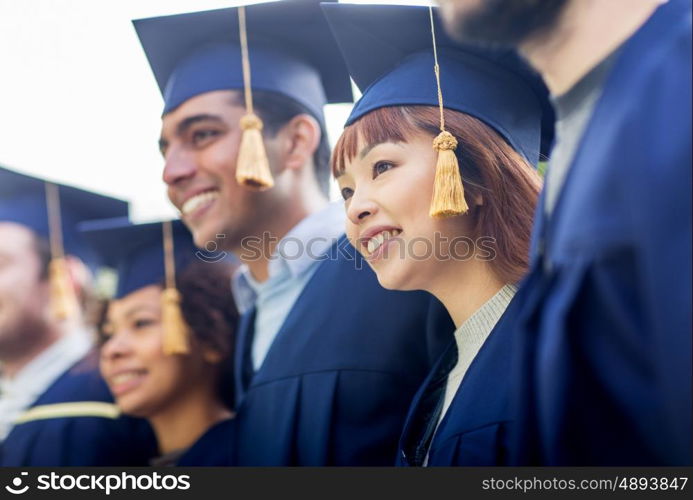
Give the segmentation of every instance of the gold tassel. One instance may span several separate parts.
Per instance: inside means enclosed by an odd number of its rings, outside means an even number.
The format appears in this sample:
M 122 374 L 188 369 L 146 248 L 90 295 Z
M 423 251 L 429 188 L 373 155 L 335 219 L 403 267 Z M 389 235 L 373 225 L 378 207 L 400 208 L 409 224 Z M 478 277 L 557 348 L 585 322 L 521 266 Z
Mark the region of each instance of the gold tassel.
M 237 162 L 236 179 L 239 184 L 246 187 L 257 190 L 265 190 L 273 187 L 274 182 L 265 150 L 261 131 L 263 127 L 263 123 L 257 115 L 249 113 L 241 118 L 240 125 L 243 130 Z
M 60 321 L 75 317 L 79 312 L 80 306 L 73 286 L 64 252 L 62 233 L 62 220 L 59 187 L 55 184 L 46 181 L 45 188 L 51 257 L 49 265 L 50 308 L 54 317 Z
M 66 261 L 63 257 L 51 259 L 49 266 L 50 304 L 53 315 L 57 320 L 64 320 L 75 316 L 79 310 L 79 306 L 75 291 L 72 285 Z
M 186 354 L 190 353 L 189 340 L 189 328 L 183 316 L 180 305 L 181 301 L 181 297 L 179 291 L 175 288 L 166 288 L 162 293 L 162 322 L 164 330 L 163 345 L 163 351 L 165 355 Z
M 458 144 L 456 138 L 450 133 L 444 130 L 433 140 L 433 148 L 438 152 L 433 193 L 429 214 L 433 218 L 443 218 L 465 214 L 469 209 L 464 197 L 464 189 L 455 150 Z
M 445 120 L 442 90 L 440 80 L 440 68 L 438 63 L 433 8 L 429 6 L 429 10 L 434 60 L 434 72 L 436 80 L 440 119 L 440 134 L 433 140 L 433 147 L 438 153 L 435 176 L 433 194 L 429 211 L 430 216 L 436 218 L 443 218 L 465 214 L 469 209 L 464 197 L 464 190 L 458 163 L 455 153 L 458 143 L 455 137 L 445 130 Z
M 274 182 L 263 142 L 262 133 L 263 124 L 260 118 L 254 113 L 252 96 L 251 73 L 246 26 L 246 15 L 245 6 L 240 6 L 238 10 L 239 34 L 241 49 L 242 71 L 244 84 L 244 93 L 246 113 L 240 120 L 240 126 L 243 131 L 237 160 L 236 173 L 236 180 L 241 186 L 260 191 L 269 189 L 274 186 Z
M 182 354 L 188 354 L 190 350 L 189 345 L 190 329 L 182 313 L 181 306 L 181 296 L 176 287 L 174 246 L 171 221 L 163 221 L 162 226 L 164 253 L 165 279 L 166 286 L 162 293 L 162 323 L 164 332 L 162 346 L 165 355 Z

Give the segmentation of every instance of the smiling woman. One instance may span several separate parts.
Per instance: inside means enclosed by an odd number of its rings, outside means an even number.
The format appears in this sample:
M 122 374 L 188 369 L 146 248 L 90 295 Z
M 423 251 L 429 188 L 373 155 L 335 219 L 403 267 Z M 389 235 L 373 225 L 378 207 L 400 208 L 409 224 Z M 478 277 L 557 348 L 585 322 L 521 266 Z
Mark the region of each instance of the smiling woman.
M 363 254 L 384 287 L 397 290 L 427 290 L 445 305 L 456 325 L 455 338 L 423 384 L 411 408 L 400 443 L 400 465 L 503 465 L 507 459 L 513 427 L 507 372 L 511 364 L 514 311 L 511 302 L 519 282 L 527 270 L 531 228 L 541 182 L 535 168 L 541 147 L 543 110 L 548 106 L 545 88 L 515 55 L 463 47 L 444 36 L 431 10 L 416 7 L 360 6 L 337 4 L 324 7 L 353 78 L 363 91 L 334 150 L 332 167 L 344 198 L 347 217 L 346 231 L 352 245 Z M 436 53 L 431 45 L 431 26 L 440 34 Z M 395 32 L 381 29 L 385 25 L 398 27 Z
M 501 283 L 517 283 L 527 270 L 529 242 L 535 206 L 541 185 L 540 177 L 521 155 L 490 127 L 471 115 L 451 110 L 444 111 L 447 128 L 459 141 L 457 155 L 469 205 L 472 209 L 466 217 L 449 220 L 430 219 L 428 209 L 433 191 L 436 157 L 431 145 L 433 139 L 439 132 L 439 112 L 434 106 L 382 107 L 367 114 L 345 129 L 335 148 L 333 171 L 339 182 L 350 219 L 363 220 L 370 207 L 361 205 L 361 198 L 355 199 L 353 186 L 359 173 L 373 181 L 393 169 L 403 170 L 373 183 L 373 188 L 391 192 L 387 199 L 391 205 L 400 202 L 410 217 L 411 230 L 404 234 L 404 220 L 398 219 L 392 228 L 387 225 L 376 228 L 359 229 L 357 224 L 350 225 L 350 236 L 356 247 L 372 262 L 384 256 L 382 243 L 397 235 L 401 251 L 393 254 L 412 259 L 409 265 L 436 267 L 441 264 L 424 258 L 413 239 L 425 237 L 433 243 L 436 233 L 452 244 L 429 255 L 454 261 L 456 250 L 453 246 L 457 236 L 466 236 L 468 241 L 487 241 L 493 251 L 493 259 L 489 258 L 489 268 Z M 381 283 L 388 288 L 428 288 L 421 280 L 431 281 L 435 275 L 422 269 L 413 272 L 405 271 L 406 262 L 398 262 L 397 267 L 413 280 L 407 285 L 389 281 L 386 273 L 380 273 Z M 382 194 L 373 193 L 373 197 L 384 200 Z M 486 236 L 493 240 L 482 240 Z
M 111 250 L 111 262 L 118 270 L 118 289 L 115 297 L 106 306 L 99 324 L 101 343 L 100 369 L 122 413 L 149 419 L 156 434 L 162 456 L 153 465 L 219 466 L 231 465 L 234 427 L 233 412 L 232 356 L 237 313 L 228 285 L 232 268 L 225 262 L 204 262 L 196 259 L 190 234 L 181 223 L 175 223 L 170 247 L 162 242 L 162 224 L 124 225 L 116 221 L 98 229 L 93 228 L 87 233 L 101 248 L 114 246 L 113 241 L 136 241 Z M 170 321 L 168 296 L 172 290 L 180 299 L 180 316 L 175 324 Z M 175 262 L 176 278 L 166 271 L 164 254 L 172 257 L 167 263 Z M 178 341 L 175 352 L 171 348 L 171 339 Z M 171 288 L 171 278 L 176 287 Z

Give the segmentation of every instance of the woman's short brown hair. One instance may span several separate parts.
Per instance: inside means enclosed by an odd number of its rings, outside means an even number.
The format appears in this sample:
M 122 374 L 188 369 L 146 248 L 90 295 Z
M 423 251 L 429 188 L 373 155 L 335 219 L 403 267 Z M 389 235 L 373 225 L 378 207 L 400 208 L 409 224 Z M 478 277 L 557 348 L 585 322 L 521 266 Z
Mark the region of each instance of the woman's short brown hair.
M 517 283 L 527 271 L 529 260 L 529 248 L 534 214 L 541 185 L 541 178 L 522 156 L 511 147 L 496 131 L 475 117 L 459 112 L 445 109 L 445 128 L 456 137 L 459 143 L 456 152 L 465 189 L 465 197 L 471 209 L 467 216 L 474 217 L 472 238 L 492 237 L 496 255 L 490 265 L 501 281 L 508 283 Z M 438 109 L 430 106 L 394 106 L 380 108 L 365 115 L 346 128 L 337 143 L 332 158 L 332 172 L 337 175 L 344 171 L 347 162 L 355 157 L 360 140 L 364 145 L 372 145 L 384 142 L 405 142 L 414 134 L 421 132 L 429 134 L 432 139 L 439 133 L 440 115 Z M 483 205 L 474 210 L 473 203 L 479 196 L 483 196 Z

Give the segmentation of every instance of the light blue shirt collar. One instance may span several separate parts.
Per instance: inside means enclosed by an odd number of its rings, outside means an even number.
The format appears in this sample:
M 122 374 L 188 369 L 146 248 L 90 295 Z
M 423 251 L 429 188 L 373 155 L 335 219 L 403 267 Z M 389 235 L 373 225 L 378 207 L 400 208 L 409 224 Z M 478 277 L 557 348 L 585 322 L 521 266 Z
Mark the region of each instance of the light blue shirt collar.
M 263 289 L 271 286 L 279 280 L 300 276 L 319 262 L 323 260 L 331 247 L 344 233 L 345 221 L 345 212 L 342 202 L 331 202 L 324 208 L 308 216 L 291 229 L 279 242 L 268 263 L 268 279 L 264 282 L 259 282 L 253 278 L 247 265 L 243 264 L 236 270 L 232 278 L 231 287 L 238 310 L 243 313 L 250 309 Z

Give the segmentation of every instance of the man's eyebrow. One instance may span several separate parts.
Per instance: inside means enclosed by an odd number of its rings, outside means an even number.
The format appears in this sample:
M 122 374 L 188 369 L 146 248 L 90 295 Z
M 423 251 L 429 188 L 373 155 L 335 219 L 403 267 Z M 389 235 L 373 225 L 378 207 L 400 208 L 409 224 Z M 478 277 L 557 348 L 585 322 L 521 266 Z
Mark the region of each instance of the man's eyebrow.
M 220 116 L 211 114 L 198 114 L 186 118 L 179 123 L 176 128 L 176 132 L 179 136 L 182 134 L 193 125 L 201 121 L 208 121 L 224 122 Z
M 211 114 L 198 114 L 186 118 L 179 123 L 176 127 L 176 135 L 181 135 L 185 133 L 192 125 L 201 121 L 207 121 L 207 120 L 221 123 L 224 121 L 220 116 Z M 168 140 L 164 139 L 162 135 L 158 142 L 159 148 L 162 152 L 168 144 Z

